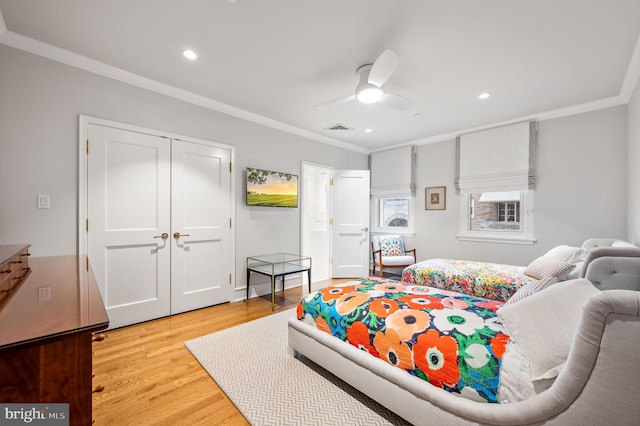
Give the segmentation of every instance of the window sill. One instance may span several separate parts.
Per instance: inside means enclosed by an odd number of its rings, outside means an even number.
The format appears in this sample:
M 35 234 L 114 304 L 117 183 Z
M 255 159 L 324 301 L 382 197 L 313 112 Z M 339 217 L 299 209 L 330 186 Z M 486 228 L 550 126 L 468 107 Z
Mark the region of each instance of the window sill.
M 517 245 L 534 245 L 537 241 L 535 238 L 526 236 L 518 236 L 498 235 L 494 234 L 488 235 L 479 235 L 459 234 L 455 237 L 460 241 L 478 242 L 493 243 L 512 244 Z
M 378 228 L 376 229 L 372 229 L 371 232 L 372 235 L 400 235 L 406 237 L 415 237 L 415 232 L 412 230 L 406 230 L 382 229 Z

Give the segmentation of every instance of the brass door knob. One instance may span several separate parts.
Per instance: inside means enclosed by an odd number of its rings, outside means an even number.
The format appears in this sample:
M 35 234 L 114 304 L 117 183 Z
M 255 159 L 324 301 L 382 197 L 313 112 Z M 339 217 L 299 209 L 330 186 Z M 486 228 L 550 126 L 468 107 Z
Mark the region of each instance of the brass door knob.
M 189 234 L 182 234 L 179 232 L 175 232 L 173 235 L 173 236 L 175 239 L 179 239 L 181 237 L 187 237 L 191 235 Z
M 166 240 L 169 236 L 169 234 L 165 232 L 165 233 L 160 234 L 162 235 L 155 236 L 152 238 L 160 238 L 164 240 Z

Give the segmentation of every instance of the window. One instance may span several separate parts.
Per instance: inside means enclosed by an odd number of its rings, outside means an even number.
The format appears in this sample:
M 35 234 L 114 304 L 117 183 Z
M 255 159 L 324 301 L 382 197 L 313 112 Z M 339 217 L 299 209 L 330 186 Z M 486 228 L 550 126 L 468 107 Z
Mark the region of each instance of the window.
M 523 191 L 484 192 L 470 191 L 461 191 L 466 206 L 462 210 L 460 232 L 457 239 L 473 241 L 489 241 L 508 242 L 524 244 L 530 244 L 534 243 L 533 232 L 533 190 Z
M 400 227 L 404 228 L 408 227 L 409 219 L 409 198 L 383 198 L 379 200 L 380 204 L 379 227 Z
M 413 234 L 413 197 L 390 197 L 388 198 L 374 198 L 372 205 L 374 209 L 372 217 L 374 218 L 374 232 L 391 232 L 401 234 Z
M 513 223 L 519 226 L 520 208 L 520 201 L 514 202 L 504 202 L 498 203 L 498 221 L 507 224 Z

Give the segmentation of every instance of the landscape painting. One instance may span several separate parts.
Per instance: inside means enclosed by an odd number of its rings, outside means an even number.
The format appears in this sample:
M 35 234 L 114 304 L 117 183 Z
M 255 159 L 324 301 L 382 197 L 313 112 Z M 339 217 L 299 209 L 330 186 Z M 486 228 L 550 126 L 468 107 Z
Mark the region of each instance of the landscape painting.
M 298 207 L 298 176 L 293 174 L 252 168 L 247 168 L 247 185 L 246 202 L 248 206 L 288 207 L 293 208 Z

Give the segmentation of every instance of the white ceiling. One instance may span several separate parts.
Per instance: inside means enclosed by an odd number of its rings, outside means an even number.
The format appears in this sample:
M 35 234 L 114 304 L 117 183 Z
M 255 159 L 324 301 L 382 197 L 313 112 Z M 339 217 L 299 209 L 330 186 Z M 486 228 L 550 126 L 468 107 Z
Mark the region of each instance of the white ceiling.
M 140 85 L 228 113 L 319 140 L 369 152 L 396 145 L 429 142 L 487 126 L 529 118 L 542 118 L 626 102 L 640 74 L 640 0 L 271 0 L 165 0 L 0 0 L 0 42 Z M 357 67 L 371 62 L 386 48 L 397 53 L 401 61 L 384 89 L 411 99 L 415 106 L 402 112 L 379 104 L 365 105 L 355 101 L 319 110 L 314 105 L 355 93 Z M 185 47 L 195 50 L 200 58 L 192 63 L 180 55 Z M 322 129 L 340 122 L 356 130 L 335 132 Z M 483 102 L 476 97 L 487 90 L 493 96 Z

